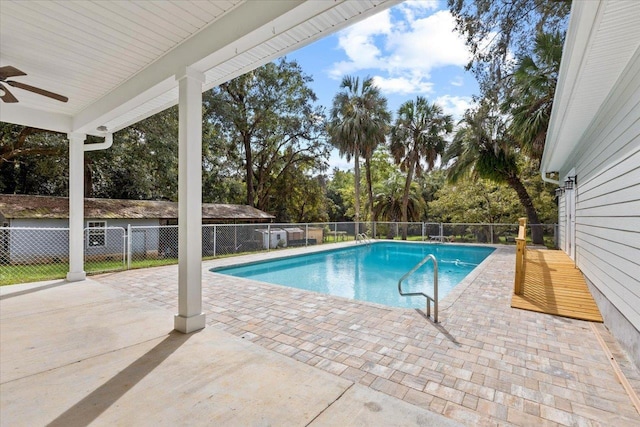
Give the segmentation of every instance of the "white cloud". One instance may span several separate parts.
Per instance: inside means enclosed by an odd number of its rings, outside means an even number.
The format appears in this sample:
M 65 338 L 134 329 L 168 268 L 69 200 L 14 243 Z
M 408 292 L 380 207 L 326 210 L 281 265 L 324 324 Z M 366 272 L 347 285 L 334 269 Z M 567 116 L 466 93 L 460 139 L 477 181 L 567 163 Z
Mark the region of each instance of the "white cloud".
M 341 78 L 343 75 L 363 69 L 378 68 L 381 64 L 382 53 L 376 45 L 374 38 L 378 36 L 391 34 L 391 18 L 389 9 L 357 23 L 340 33 L 338 43 L 340 48 L 343 49 L 349 60 L 336 63 L 330 72 L 330 76 L 337 79 Z
M 452 16 L 446 9 L 433 13 L 438 3 L 434 1 L 408 1 L 397 7 L 404 19 L 400 19 L 389 10 L 384 11 L 350 27 L 339 34 L 339 47 L 343 50 L 349 59 L 334 64 L 330 72 L 331 77 L 338 79 L 344 75 L 363 70 L 374 69 L 387 76 L 378 76 L 378 82 L 383 94 L 405 94 L 414 92 L 411 87 L 420 92 L 430 92 L 432 88 L 429 82 L 431 70 L 438 67 L 467 65 L 469 54 L 462 37 L 454 30 L 455 22 Z
M 464 85 L 464 81 L 462 76 L 455 76 L 450 82 L 451 85 L 454 86 L 460 87 Z
M 464 113 L 467 109 L 471 108 L 473 104 L 472 98 L 467 96 L 460 96 L 444 95 L 436 98 L 435 102 L 442 107 L 445 114 L 451 114 L 453 117 L 455 122 L 459 121 L 463 117 Z
M 429 12 L 433 10 L 437 10 L 439 5 L 438 0 L 407 0 L 398 6 L 398 9 L 404 14 L 406 21 L 414 21 L 416 18 L 416 14 L 421 15 Z
M 391 93 L 403 95 L 418 93 L 423 94 L 433 93 L 433 83 L 426 80 L 426 79 L 419 77 L 391 77 L 387 78 L 380 76 L 374 76 L 373 79 L 375 85 L 384 93 Z

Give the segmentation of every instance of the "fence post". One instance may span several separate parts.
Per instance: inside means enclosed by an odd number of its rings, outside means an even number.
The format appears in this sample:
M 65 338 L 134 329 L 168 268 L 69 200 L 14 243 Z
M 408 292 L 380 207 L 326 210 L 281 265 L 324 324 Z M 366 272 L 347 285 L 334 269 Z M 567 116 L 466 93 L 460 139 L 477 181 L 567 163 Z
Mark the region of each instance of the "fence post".
M 493 223 L 490 223 L 490 243 L 493 244 L 494 242 L 494 236 L 493 227 Z
M 237 251 L 238 246 L 237 243 L 237 224 L 234 223 L 234 248 L 233 253 L 236 253 Z
M 423 221 L 422 224 L 421 237 L 421 241 L 425 242 L 425 231 L 426 225 Z
M 267 253 L 270 249 L 270 241 L 271 237 L 270 224 L 268 224 L 267 231 L 267 245 L 266 243 L 267 249 Z
M 305 224 L 305 247 L 309 246 L 308 245 L 308 224 L 309 223 Z
M 525 274 L 526 240 L 526 218 L 519 218 L 519 227 L 518 238 L 516 238 L 516 262 L 514 286 L 514 294 L 519 295 L 523 294 L 523 283 Z
M 334 223 L 334 243 L 337 243 L 337 223 L 338 222 Z
M 213 230 L 213 256 L 216 257 L 217 251 L 217 227 L 218 226 L 214 225 Z
M 127 225 L 126 247 L 127 266 L 126 269 L 131 269 L 132 253 L 132 228 L 131 224 Z
M 372 222 L 373 235 L 373 239 L 376 239 L 377 237 L 377 222 L 375 221 Z
M 443 229 L 443 223 L 440 223 L 439 228 L 439 237 L 441 242 L 445 241 L 444 240 Z

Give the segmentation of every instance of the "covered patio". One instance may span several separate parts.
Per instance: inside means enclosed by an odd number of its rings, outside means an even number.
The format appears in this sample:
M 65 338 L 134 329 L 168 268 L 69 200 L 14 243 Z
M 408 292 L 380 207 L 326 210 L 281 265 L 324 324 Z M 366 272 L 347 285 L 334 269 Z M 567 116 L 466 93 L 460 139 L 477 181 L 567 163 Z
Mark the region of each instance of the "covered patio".
M 202 168 L 192 166 L 202 164 L 202 92 L 395 4 L 399 0 L 328 1 L 281 0 L 252 1 L 246 0 L 224 0 L 191 2 L 167 1 L 152 3 L 144 1 L 100 2 L 30 2 L 5 0 L 0 17 L 0 68 L 4 87 L 0 104 L 0 121 L 68 134 L 69 144 L 69 263 L 68 281 L 80 281 L 86 278 L 83 263 L 83 236 L 84 220 L 83 197 L 83 160 L 85 151 L 108 149 L 113 143 L 113 133 L 176 104 L 179 108 L 179 273 L 177 283 L 179 290 L 179 305 L 174 320 L 174 329 L 187 333 L 203 328 L 206 322 L 202 307 L 200 263 L 201 259 L 201 232 Z M 105 138 L 103 143 L 85 144 L 87 134 Z

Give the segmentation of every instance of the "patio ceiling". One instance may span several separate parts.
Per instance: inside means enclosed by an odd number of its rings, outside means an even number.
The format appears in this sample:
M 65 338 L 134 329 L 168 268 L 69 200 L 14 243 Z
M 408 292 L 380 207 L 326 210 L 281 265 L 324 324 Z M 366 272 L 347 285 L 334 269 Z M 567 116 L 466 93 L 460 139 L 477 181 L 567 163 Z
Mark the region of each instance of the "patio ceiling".
M 0 0 L 0 66 L 13 66 L 28 74 L 11 79 L 69 97 L 69 101 L 64 103 L 15 88 L 10 88 L 20 103 L 0 103 L 0 121 L 70 133 L 74 132 L 99 135 L 97 126 L 106 126 L 111 133 L 176 104 L 178 100 L 178 85 L 174 76 L 186 67 L 205 73 L 204 91 L 398 3 L 400 0 L 317 1 L 285 0 L 97 1 L 40 1 Z
M 640 55 L 640 1 L 634 0 L 624 1 L 574 1 L 562 59 L 555 98 L 541 168 L 542 173 L 560 171 L 575 152 L 582 137 L 593 126 L 602 105 L 610 95 L 612 88 L 634 56 Z

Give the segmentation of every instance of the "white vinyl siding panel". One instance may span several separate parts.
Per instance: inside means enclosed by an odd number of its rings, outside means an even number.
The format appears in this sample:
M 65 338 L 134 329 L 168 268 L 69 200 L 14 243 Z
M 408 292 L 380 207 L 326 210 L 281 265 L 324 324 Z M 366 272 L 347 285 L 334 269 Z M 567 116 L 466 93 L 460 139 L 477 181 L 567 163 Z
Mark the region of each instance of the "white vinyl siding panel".
M 585 275 L 622 314 L 634 325 L 640 325 L 640 99 L 637 95 L 640 91 L 640 73 L 635 72 L 640 64 L 640 59 L 636 55 L 607 99 L 595 120 L 582 137 L 580 148 L 573 156 L 574 162 L 566 167 L 575 167 L 577 179 L 576 232 L 576 264 Z

